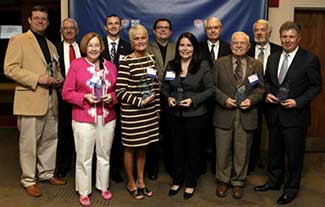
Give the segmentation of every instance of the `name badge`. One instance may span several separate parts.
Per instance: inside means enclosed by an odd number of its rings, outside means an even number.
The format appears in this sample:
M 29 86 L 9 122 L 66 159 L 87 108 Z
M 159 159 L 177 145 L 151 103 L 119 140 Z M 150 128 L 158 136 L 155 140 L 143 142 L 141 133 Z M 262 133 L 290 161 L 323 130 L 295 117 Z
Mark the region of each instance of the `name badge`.
M 174 80 L 176 76 L 175 73 L 176 72 L 171 71 L 167 71 L 165 76 L 165 80 Z
M 148 67 L 147 70 L 147 76 L 150 78 L 156 78 L 157 76 L 157 72 L 154 68 Z
M 260 82 L 258 77 L 257 74 L 252 74 L 254 75 L 250 75 L 248 78 L 250 85 L 253 86 L 259 83 Z
M 121 55 L 120 53 L 119 57 L 119 61 L 121 61 L 125 56 L 126 55 Z

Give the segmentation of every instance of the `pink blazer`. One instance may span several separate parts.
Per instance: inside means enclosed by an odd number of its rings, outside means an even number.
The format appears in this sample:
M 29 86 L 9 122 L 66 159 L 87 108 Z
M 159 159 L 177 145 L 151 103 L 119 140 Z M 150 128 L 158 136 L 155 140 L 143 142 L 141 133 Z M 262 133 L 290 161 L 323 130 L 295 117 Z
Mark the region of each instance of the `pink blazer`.
M 84 94 L 93 93 L 94 87 L 90 83 L 90 79 L 96 74 L 95 65 L 89 62 L 86 58 L 82 57 L 74 60 L 71 64 L 64 83 L 62 93 L 63 100 L 73 104 L 72 115 L 72 119 L 79 122 L 96 123 L 97 117 L 97 110 L 98 104 L 92 105 L 88 101 L 84 99 Z M 117 72 L 116 67 L 114 64 L 106 60 L 105 59 L 104 64 L 105 90 L 107 94 L 111 94 L 112 98 L 112 102 L 109 104 L 102 104 L 103 118 L 104 123 L 107 123 L 116 118 L 114 106 L 117 102 L 117 98 L 115 92 L 115 88 Z

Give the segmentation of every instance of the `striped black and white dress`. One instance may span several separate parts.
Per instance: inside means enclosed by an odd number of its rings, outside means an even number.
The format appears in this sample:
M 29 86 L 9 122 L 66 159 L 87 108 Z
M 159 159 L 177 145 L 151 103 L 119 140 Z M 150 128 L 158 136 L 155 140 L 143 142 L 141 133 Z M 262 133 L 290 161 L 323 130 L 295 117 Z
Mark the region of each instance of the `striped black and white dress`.
M 157 78 L 149 78 L 147 75 L 147 67 L 155 68 L 155 64 L 153 55 L 147 54 L 145 56 L 134 58 L 127 55 L 120 63 L 116 86 L 116 92 L 121 104 L 121 117 L 122 139 L 123 145 L 127 147 L 138 147 L 147 145 L 153 142 L 159 141 L 159 127 L 158 120 L 159 122 L 160 103 L 159 96 L 160 98 L 159 83 Z M 143 94 L 148 91 L 154 93 L 156 98 L 149 104 L 145 106 L 141 106 Z

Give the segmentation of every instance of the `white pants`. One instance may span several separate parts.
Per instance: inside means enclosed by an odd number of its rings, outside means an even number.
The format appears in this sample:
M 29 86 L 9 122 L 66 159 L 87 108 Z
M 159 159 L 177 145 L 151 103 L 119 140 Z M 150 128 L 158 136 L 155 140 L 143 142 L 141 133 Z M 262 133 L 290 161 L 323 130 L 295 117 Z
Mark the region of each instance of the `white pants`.
M 56 157 L 57 143 L 57 117 L 53 113 L 52 107 L 48 111 L 44 116 L 18 116 L 18 128 L 20 131 L 19 145 L 20 163 L 22 171 L 21 184 L 26 187 L 36 184 L 37 177 L 41 180 L 46 180 L 53 177 L 55 168 Z
M 109 187 L 110 153 L 112 144 L 114 136 L 114 132 L 116 121 L 114 120 L 104 125 L 102 116 L 98 116 L 97 123 L 84 123 L 73 121 L 72 120 L 72 124 L 74 135 L 76 154 L 76 191 L 78 191 L 80 195 L 88 196 L 91 192 L 92 187 L 91 182 L 92 174 L 92 162 L 94 147 L 96 145 L 97 168 L 96 171 L 96 188 L 100 190 L 105 190 Z

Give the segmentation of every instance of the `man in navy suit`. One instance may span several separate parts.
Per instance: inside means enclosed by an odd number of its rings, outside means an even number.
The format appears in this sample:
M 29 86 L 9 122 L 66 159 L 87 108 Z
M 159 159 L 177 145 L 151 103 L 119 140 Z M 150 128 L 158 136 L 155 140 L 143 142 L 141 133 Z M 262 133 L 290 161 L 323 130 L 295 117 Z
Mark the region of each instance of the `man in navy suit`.
M 120 38 L 120 33 L 122 29 L 122 25 L 120 17 L 114 14 L 107 16 L 105 20 L 105 24 L 104 28 L 108 35 L 104 37 L 103 40 L 106 49 L 102 52 L 102 56 L 106 59 L 114 63 L 118 70 L 120 60 L 121 60 L 127 55 L 131 53 L 132 51 L 130 44 Z M 112 145 L 110 162 L 111 166 L 110 175 L 113 181 L 122 183 L 123 179 L 120 173 L 123 165 L 123 147 L 121 141 L 121 128 L 120 121 L 119 104 L 116 104 L 116 120 L 115 137 L 113 141 L 113 145 Z
M 251 46 L 248 52 L 248 55 L 258 60 L 263 63 L 263 74 L 265 74 L 266 64 L 268 56 L 273 53 L 277 51 L 281 51 L 282 49 L 281 47 L 269 41 L 270 36 L 272 31 L 272 26 L 266 19 L 260 19 L 255 22 L 253 26 L 254 42 L 251 42 Z M 261 159 L 261 150 L 262 130 L 264 109 L 265 102 L 260 102 L 257 107 L 258 113 L 258 127 L 254 134 L 249 163 L 248 171 L 254 171 L 257 164 L 260 167 L 264 167 L 263 163 Z
M 206 40 L 199 43 L 200 56 L 203 60 L 207 60 L 210 66 L 210 70 L 212 70 L 215 60 L 221 57 L 231 54 L 230 45 L 226 42 L 220 39 L 220 37 L 222 30 L 222 24 L 220 19 L 215 17 L 208 17 L 204 23 L 204 28 L 206 36 Z M 206 171 L 206 162 L 208 159 L 208 157 L 211 157 L 211 171 L 214 175 L 216 170 L 215 167 L 216 160 L 215 158 L 216 154 L 215 149 L 215 145 L 214 128 L 212 124 L 214 106 L 215 104 L 213 100 L 208 103 L 209 117 L 210 123 L 208 127 L 206 138 L 203 141 L 201 152 L 201 174 L 204 174 Z
M 58 91 L 58 99 L 59 103 L 58 107 L 59 111 L 58 122 L 58 142 L 57 151 L 56 172 L 56 176 L 60 178 L 65 177 L 68 172 L 72 169 L 75 149 L 74 146 L 74 140 L 72 128 L 72 105 L 62 100 L 61 91 Z M 56 45 L 59 57 L 60 67 L 63 77 L 65 78 L 68 72 L 69 67 L 72 60 L 81 56 L 79 46 L 76 40 L 77 35 L 79 31 L 77 22 L 71 18 L 67 18 L 62 21 L 61 26 L 61 32 L 63 39 L 60 43 Z
M 284 51 L 277 52 L 271 55 L 268 60 L 265 76 L 266 101 L 268 104 L 266 117 L 269 128 L 269 162 L 268 181 L 263 185 L 255 187 L 255 191 L 279 190 L 284 182 L 283 193 L 276 202 L 280 205 L 289 203 L 296 197 L 300 187 L 301 178 L 303 166 L 305 143 L 307 129 L 310 122 L 310 102 L 320 93 L 322 88 L 319 58 L 300 47 L 299 44 L 301 37 L 301 30 L 300 26 L 293 22 L 289 21 L 283 24 L 280 28 L 280 40 Z M 285 156 L 287 157 L 288 165 L 288 170 L 287 179 L 284 178 Z

